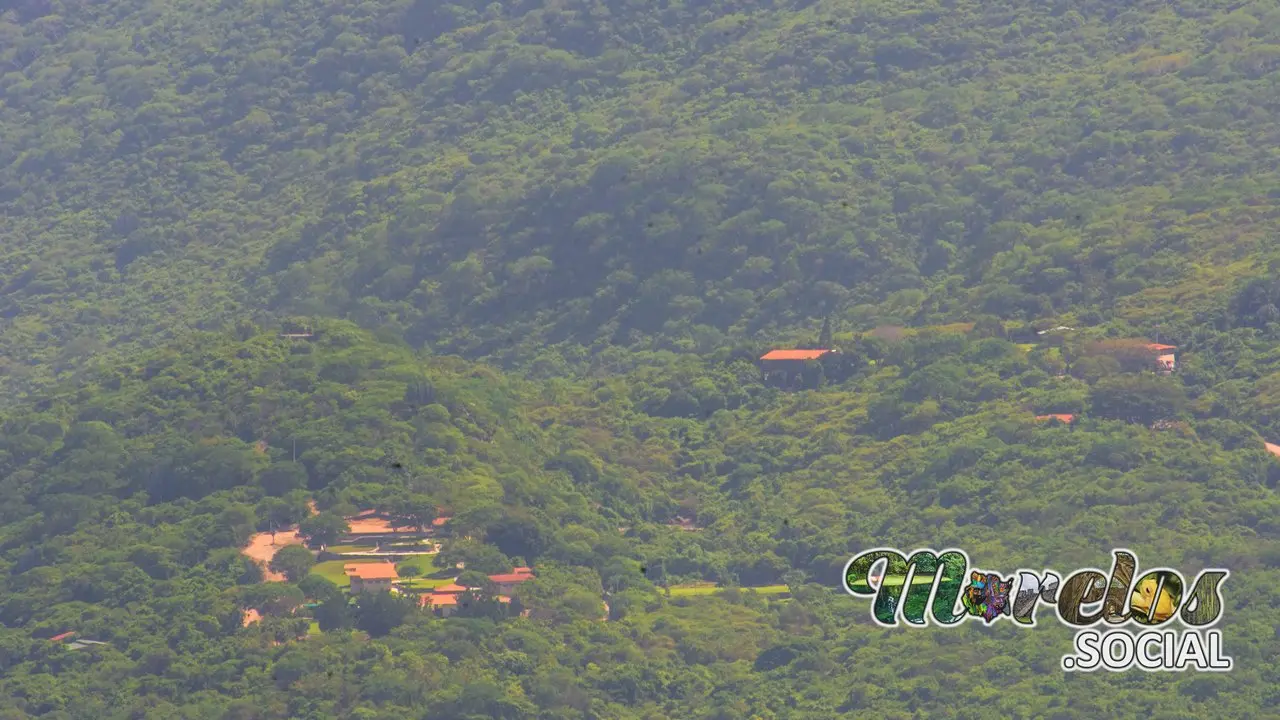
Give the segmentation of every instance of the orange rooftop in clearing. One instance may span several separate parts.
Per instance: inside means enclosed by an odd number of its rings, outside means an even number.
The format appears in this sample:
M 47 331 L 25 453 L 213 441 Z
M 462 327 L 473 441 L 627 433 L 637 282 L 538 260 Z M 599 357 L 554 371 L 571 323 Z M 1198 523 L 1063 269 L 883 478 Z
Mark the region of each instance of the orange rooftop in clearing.
M 398 579 L 398 574 L 394 565 L 390 563 L 364 563 L 360 564 L 353 564 L 345 566 L 345 570 L 349 577 L 358 577 L 365 580 L 384 579 Z
M 352 593 L 367 592 L 382 592 L 390 590 L 392 582 L 399 579 L 394 563 L 384 563 L 376 562 L 372 563 L 349 564 L 344 567 L 344 571 L 350 579 Z
M 829 349 L 776 349 L 767 353 L 760 358 L 761 361 L 769 362 L 778 361 L 799 361 L 818 360 L 835 351 Z

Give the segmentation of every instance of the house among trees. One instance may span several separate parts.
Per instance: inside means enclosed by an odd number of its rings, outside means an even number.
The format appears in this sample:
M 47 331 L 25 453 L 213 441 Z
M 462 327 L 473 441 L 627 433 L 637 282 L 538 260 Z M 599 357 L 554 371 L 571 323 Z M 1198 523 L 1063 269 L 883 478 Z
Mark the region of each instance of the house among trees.
M 430 608 L 440 617 L 448 617 L 455 613 L 459 605 L 461 596 L 470 589 L 455 582 L 433 589 L 430 594 L 424 595 L 420 601 L 421 606 Z M 496 599 L 502 604 L 511 604 L 511 598 L 507 593 L 518 584 L 534 577 L 530 569 L 526 567 L 514 569 L 510 574 L 493 575 L 488 578 L 496 584 L 498 593 Z
M 393 582 L 399 579 L 395 565 L 391 563 L 361 563 L 345 565 L 344 570 L 350 580 L 352 593 L 369 592 L 373 593 L 390 591 Z
M 1156 371 L 1162 374 L 1171 374 L 1176 368 L 1176 346 L 1153 343 L 1147 344 L 1147 349 L 1156 355 Z
M 436 614 L 445 617 L 452 615 L 458 607 L 458 597 L 469 589 L 454 582 L 447 585 L 441 586 L 433 589 L 430 594 L 424 595 L 420 601 L 422 606 L 431 608 Z
M 105 645 L 105 642 L 92 640 L 82 639 L 78 637 L 78 633 L 74 631 L 65 632 L 50 638 L 50 642 L 64 645 L 70 651 L 82 650 L 95 645 Z
M 536 578 L 529 567 L 517 567 L 511 573 L 503 574 L 490 575 L 489 580 L 494 583 L 497 589 L 497 593 L 501 595 L 509 595 L 514 589 L 518 585 L 524 582 Z
M 762 356 L 759 361 L 766 380 L 786 386 L 795 385 L 816 386 L 823 373 L 820 363 L 839 352 L 835 350 L 821 348 L 817 349 L 775 349 Z
M 760 358 L 761 363 L 768 369 L 783 369 L 794 367 L 799 363 L 803 363 L 807 361 L 819 360 L 836 351 L 828 349 L 774 349 Z
M 1085 356 L 1106 356 L 1115 359 L 1124 371 L 1135 372 L 1150 370 L 1167 375 L 1176 370 L 1176 346 L 1151 342 L 1140 339 L 1107 339 L 1086 344 L 1083 348 Z
M 449 617 L 457 610 L 459 593 L 442 593 L 437 591 L 423 597 L 421 603 L 424 607 L 428 607 L 439 616 L 444 617 Z
M 1053 414 L 1037 415 L 1034 420 L 1041 422 L 1046 422 L 1055 421 L 1070 425 L 1074 420 L 1075 415 L 1071 414 L 1058 413 L 1060 414 Z

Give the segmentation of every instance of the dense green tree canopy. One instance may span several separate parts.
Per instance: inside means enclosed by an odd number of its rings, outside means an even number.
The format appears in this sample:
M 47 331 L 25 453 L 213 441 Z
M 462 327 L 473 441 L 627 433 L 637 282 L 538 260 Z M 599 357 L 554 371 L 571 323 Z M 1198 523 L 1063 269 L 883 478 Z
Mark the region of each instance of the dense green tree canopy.
M 1280 9 L 1275 2 L 937 0 L 443 3 L 413 0 L 217 3 L 33 0 L 0 5 L 0 640 L 0 717 L 209 719 L 496 718 L 527 720 L 1266 717 L 1277 712 L 1280 464 L 1263 443 L 1280 440 L 1280 257 L 1276 221 Z M 1145 567 L 1230 567 L 1222 626 L 1237 668 L 1231 674 L 1062 674 L 1072 637 L 1059 626 L 888 630 L 871 624 L 868 604 L 839 591 L 840 570 L 857 551 L 884 546 L 964 548 L 982 568 L 1105 567 L 1112 546 L 1136 550 Z M 473 585 L 453 617 L 438 617 L 404 595 L 346 593 L 339 554 L 311 567 L 299 547 L 276 558 L 288 581 L 273 584 L 241 550 L 254 534 L 298 525 L 311 546 L 333 550 L 357 510 L 423 530 L 445 515 L 441 552 L 412 579 L 418 590 L 456 579 Z M 753 361 L 772 346 L 839 348 L 840 354 L 767 376 Z M 1147 341 L 1178 345 L 1176 373 L 1152 374 Z M 505 604 L 483 576 L 535 567 Z M 104 644 L 78 649 L 49 639 L 69 631 Z M 1071 424 L 1036 422 L 1047 413 L 1074 413 Z

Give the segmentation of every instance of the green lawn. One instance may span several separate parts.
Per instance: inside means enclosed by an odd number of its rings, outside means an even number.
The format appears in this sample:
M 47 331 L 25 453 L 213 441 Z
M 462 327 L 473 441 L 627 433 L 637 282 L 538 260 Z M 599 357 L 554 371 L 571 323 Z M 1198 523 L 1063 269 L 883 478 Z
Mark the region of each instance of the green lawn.
M 433 575 L 444 568 L 436 564 L 437 555 L 418 555 L 410 558 L 398 564 L 397 568 L 399 572 L 403 572 L 403 569 L 407 567 L 413 567 L 418 570 L 420 576 Z
M 334 560 L 317 563 L 312 569 L 310 573 L 319 575 L 335 583 L 340 587 L 348 587 L 350 583 L 350 578 L 344 573 L 344 566 L 348 564 L 354 564 L 362 561 L 344 560 Z
M 672 586 L 670 589 L 672 597 L 691 596 L 702 596 L 715 594 L 723 590 L 719 585 L 700 583 L 696 584 Z M 748 587 L 738 588 L 743 591 L 753 591 L 760 594 L 769 595 L 784 594 L 790 592 L 787 585 L 772 585 L 770 586 Z
M 451 577 L 440 578 L 416 577 L 406 580 L 402 580 L 400 584 L 402 588 L 426 590 L 444 586 L 452 583 L 457 578 Z
M 347 561 L 337 560 L 318 563 L 312 567 L 310 573 L 318 575 L 327 579 L 341 586 L 345 586 L 349 585 L 349 580 L 343 571 L 343 568 Z
M 334 560 L 318 563 L 312 568 L 311 573 L 319 575 L 344 588 L 349 586 L 350 581 L 344 571 L 344 565 L 368 562 L 383 562 L 376 560 Z M 408 566 L 418 567 L 422 576 L 439 574 L 442 569 L 435 564 L 436 555 L 425 555 L 415 557 L 397 565 L 398 570 Z M 428 589 L 449 584 L 456 575 L 450 574 L 446 577 L 417 577 L 406 579 L 410 588 Z

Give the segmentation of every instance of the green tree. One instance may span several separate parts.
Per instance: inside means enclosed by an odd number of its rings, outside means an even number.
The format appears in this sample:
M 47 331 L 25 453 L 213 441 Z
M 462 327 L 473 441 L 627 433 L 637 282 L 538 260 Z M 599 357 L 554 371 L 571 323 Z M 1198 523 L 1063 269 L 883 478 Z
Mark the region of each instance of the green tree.
M 385 636 L 405 622 L 416 609 L 415 599 L 409 597 L 384 592 L 382 593 L 361 593 L 357 599 L 354 619 L 355 627 L 375 637 Z
M 305 578 L 310 570 L 315 564 L 315 559 L 311 551 L 300 545 L 289 545 L 279 549 L 272 558 L 269 567 L 272 571 L 284 574 L 290 582 L 296 583 Z
M 1089 400 L 1091 413 L 1101 417 L 1149 425 L 1158 420 L 1177 417 L 1185 411 L 1188 403 L 1185 390 L 1176 379 L 1147 374 L 1110 377 L 1099 381 L 1090 391 Z
M 420 531 L 430 528 L 437 515 L 437 505 L 433 499 L 423 494 L 412 493 L 397 496 L 387 503 L 389 512 L 394 522 L 403 527 L 407 527 Z
M 314 616 L 321 630 L 325 632 L 330 632 L 353 627 L 355 622 L 355 615 L 350 602 L 345 594 L 339 593 L 322 600 L 313 612 Z
M 305 468 L 298 463 L 289 462 L 285 463 L 274 463 L 259 475 L 259 483 L 267 494 L 276 497 L 283 496 L 294 490 L 306 488 L 308 479 Z
M 307 539 L 310 545 L 323 547 L 332 544 L 350 532 L 350 526 L 341 515 L 331 512 L 322 512 L 312 516 L 300 522 L 298 531 L 301 536 Z

